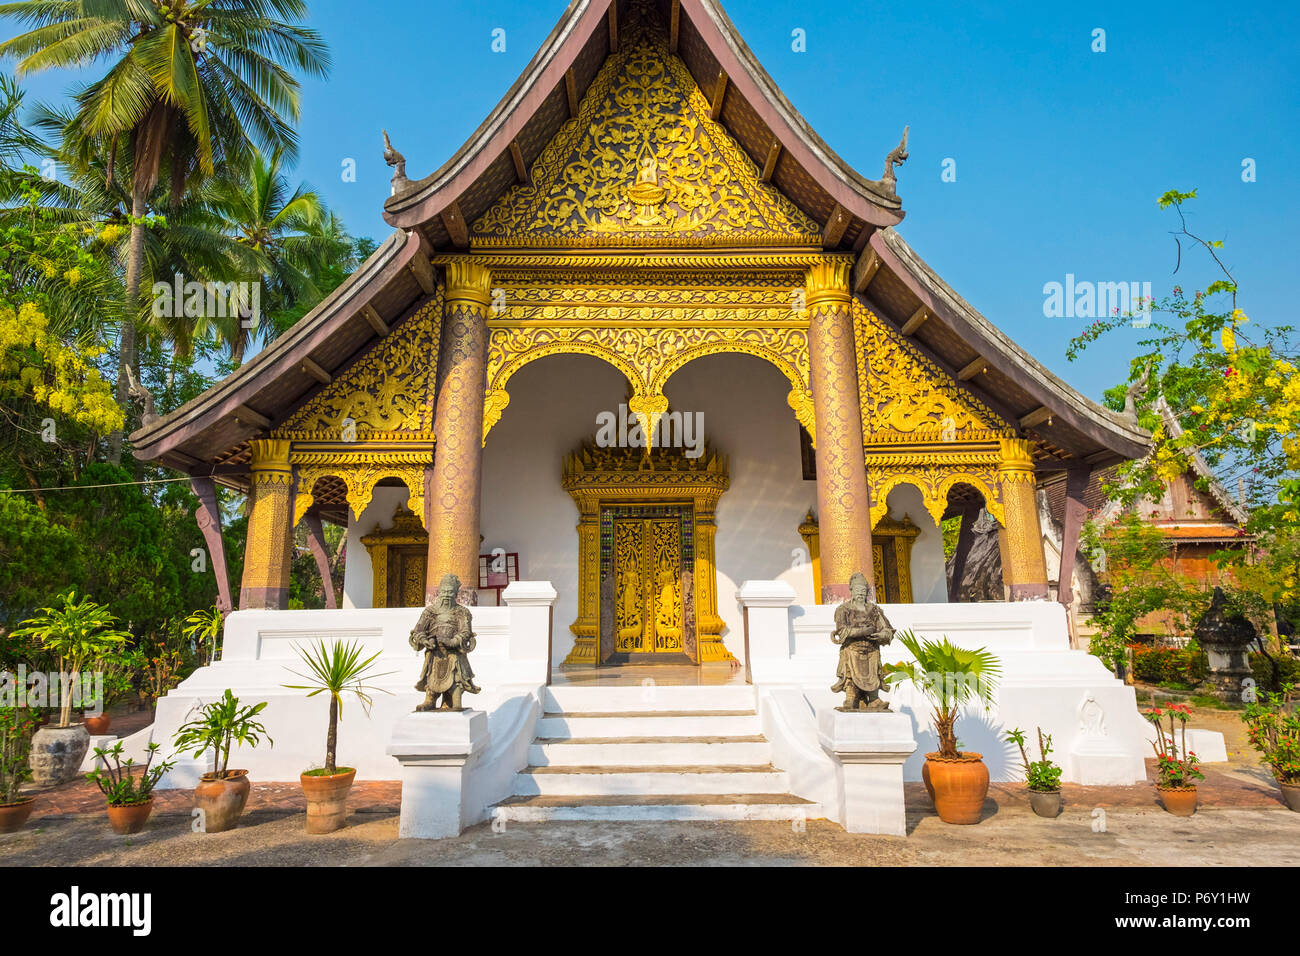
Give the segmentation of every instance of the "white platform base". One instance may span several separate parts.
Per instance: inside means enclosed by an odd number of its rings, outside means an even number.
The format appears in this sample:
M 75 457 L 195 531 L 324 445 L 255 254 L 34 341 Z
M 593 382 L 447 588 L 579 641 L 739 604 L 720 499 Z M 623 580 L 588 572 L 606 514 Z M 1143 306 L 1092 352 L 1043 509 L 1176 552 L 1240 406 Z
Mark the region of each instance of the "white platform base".
M 900 713 L 849 713 L 829 708 L 818 711 L 819 743 L 839 764 L 840 823 L 850 832 L 906 836 L 903 763 L 917 748 L 910 717 Z
M 434 839 L 458 836 L 476 815 L 466 802 L 468 775 L 489 743 L 488 715 L 482 711 L 468 711 L 411 713 L 397 723 L 387 750 L 401 765 L 402 790 L 399 832 L 401 838 Z

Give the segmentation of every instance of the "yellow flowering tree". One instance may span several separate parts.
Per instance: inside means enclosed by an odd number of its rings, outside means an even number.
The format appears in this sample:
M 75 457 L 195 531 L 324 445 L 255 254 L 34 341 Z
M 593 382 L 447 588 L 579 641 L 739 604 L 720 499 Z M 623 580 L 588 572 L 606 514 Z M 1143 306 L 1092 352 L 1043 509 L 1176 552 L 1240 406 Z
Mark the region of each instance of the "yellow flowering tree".
M 1194 192 L 1169 191 L 1157 200 L 1162 208 L 1175 210 L 1182 227 L 1175 235 L 1181 257 L 1184 243 L 1207 252 L 1223 277 L 1188 296 L 1177 284 L 1168 298 L 1152 305 L 1149 329 L 1131 363 L 1128 384 L 1111 391 L 1107 397 L 1118 407 L 1127 391 L 1133 393 L 1140 423 L 1151 432 L 1154 449 L 1150 457 L 1123 465 L 1111 490 L 1113 498 L 1129 505 L 1143 496 L 1159 500 L 1165 483 L 1191 470 L 1194 456 L 1200 455 L 1227 489 L 1246 492 L 1250 516 L 1246 530 L 1256 538 L 1253 549 L 1225 551 L 1216 556 L 1221 566 L 1231 568 L 1239 586 L 1269 603 L 1295 610 L 1300 604 L 1300 390 L 1300 342 L 1291 326 L 1252 323 L 1237 303 L 1238 285 L 1220 257 L 1222 242 L 1197 237 L 1188 231 L 1182 205 L 1196 196 Z M 1114 315 L 1095 323 L 1070 343 L 1070 359 L 1106 333 L 1131 323 L 1132 315 Z M 1157 404 L 1163 399 L 1178 426 L 1172 428 Z

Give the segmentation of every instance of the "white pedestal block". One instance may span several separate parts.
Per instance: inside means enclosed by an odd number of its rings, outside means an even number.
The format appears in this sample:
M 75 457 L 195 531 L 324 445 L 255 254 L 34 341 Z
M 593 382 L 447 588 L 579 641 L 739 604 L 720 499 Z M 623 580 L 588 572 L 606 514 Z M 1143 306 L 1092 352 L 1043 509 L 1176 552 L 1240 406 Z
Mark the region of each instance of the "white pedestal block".
M 842 815 L 841 824 L 850 832 L 906 836 L 903 776 L 903 763 L 917 748 L 910 716 L 900 713 L 853 713 L 827 708 L 818 711 L 819 740 L 824 750 L 834 758 L 839 767 Z
M 435 839 L 456 836 L 463 830 L 470 814 L 466 805 L 466 780 L 469 771 L 489 744 L 488 716 L 485 711 L 466 710 L 459 712 L 410 713 L 399 721 L 394 728 L 387 752 L 401 763 L 402 792 L 399 829 L 399 838 Z

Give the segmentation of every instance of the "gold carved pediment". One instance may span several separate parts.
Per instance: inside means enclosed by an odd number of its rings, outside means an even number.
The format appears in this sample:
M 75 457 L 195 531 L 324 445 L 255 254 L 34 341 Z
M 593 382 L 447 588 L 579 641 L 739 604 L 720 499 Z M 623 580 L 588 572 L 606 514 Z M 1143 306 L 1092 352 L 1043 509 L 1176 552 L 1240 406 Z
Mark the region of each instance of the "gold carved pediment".
M 407 318 L 295 412 L 275 433 L 290 437 L 323 440 L 361 441 L 370 438 L 427 437 L 432 431 L 432 406 L 442 314 L 441 288 L 417 312 Z
M 516 185 L 471 225 L 475 245 L 648 245 L 685 242 L 740 244 L 819 245 L 820 227 L 770 185 L 760 182 L 756 165 L 719 122 L 710 117 L 710 104 L 681 60 L 666 48 L 666 29 L 649 2 L 631 2 L 617 52 L 608 58 L 581 103 L 578 116 L 566 123 L 533 164 L 529 184 Z

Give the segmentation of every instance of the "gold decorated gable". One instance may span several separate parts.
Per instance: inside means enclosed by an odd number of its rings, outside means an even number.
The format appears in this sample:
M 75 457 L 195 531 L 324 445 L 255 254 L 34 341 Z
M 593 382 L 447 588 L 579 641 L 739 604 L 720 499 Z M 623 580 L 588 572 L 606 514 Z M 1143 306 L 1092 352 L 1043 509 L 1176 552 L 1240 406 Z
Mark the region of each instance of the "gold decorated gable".
M 288 418 L 276 432 L 293 438 L 310 438 L 318 440 L 359 440 L 379 436 L 392 440 L 406 436 L 424 438 L 432 435 L 432 406 L 443 305 L 441 287 L 417 312 L 410 316 Z M 346 434 L 349 419 L 356 433 L 349 438 Z
M 607 59 L 581 103 L 578 116 L 567 122 L 534 162 L 529 183 L 515 186 L 472 224 L 474 246 L 716 244 L 819 245 L 820 228 L 783 195 L 760 180 L 757 166 L 710 114 L 710 105 L 679 58 L 666 49 L 666 32 L 649 2 L 631 2 L 618 51 Z

